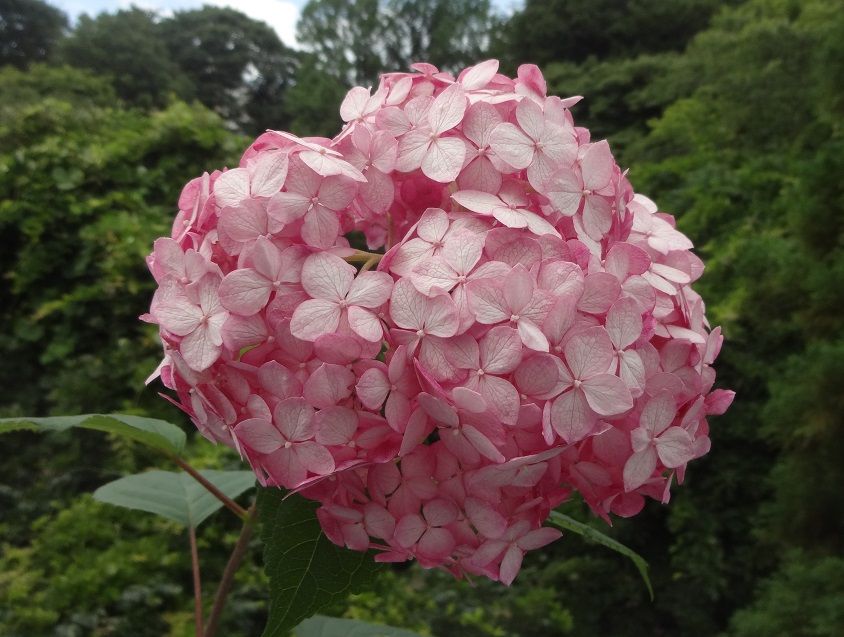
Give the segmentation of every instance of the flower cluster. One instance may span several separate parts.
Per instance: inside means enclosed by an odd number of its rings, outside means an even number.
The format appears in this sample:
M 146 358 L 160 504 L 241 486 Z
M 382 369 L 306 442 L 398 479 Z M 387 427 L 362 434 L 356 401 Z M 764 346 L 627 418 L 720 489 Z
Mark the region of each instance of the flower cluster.
M 587 130 L 574 125 L 570 109 L 580 98 L 549 97 L 538 68 L 522 65 L 515 80 L 502 76 L 492 59 L 463 71 L 456 78 L 427 64 L 413 65 L 412 72 L 385 74 L 376 91 L 351 89 L 339 109 L 345 125 L 335 139 L 305 138 L 270 130 L 250 145 L 237 168 L 201 176 L 184 187 L 171 237 L 157 240 L 148 265 L 159 286 L 146 319 L 158 324 L 166 355 L 157 372 L 205 437 L 232 446 L 252 465 L 261 483 L 295 490 L 321 503 L 317 516 L 330 540 L 356 550 L 375 549 L 381 561 L 418 560 L 422 565 L 513 582 L 525 552 L 554 541 L 560 532 L 543 526 L 550 510 L 577 493 L 600 517 L 635 515 L 648 497 L 666 502 L 672 481 L 682 482 L 687 463 L 709 451 L 707 416 L 724 412 L 734 394 L 714 389 L 713 362 L 722 344 L 720 329 L 709 331 L 701 298 L 689 287 L 704 270 L 689 241 L 649 199 L 635 193 L 604 141 L 592 141 Z

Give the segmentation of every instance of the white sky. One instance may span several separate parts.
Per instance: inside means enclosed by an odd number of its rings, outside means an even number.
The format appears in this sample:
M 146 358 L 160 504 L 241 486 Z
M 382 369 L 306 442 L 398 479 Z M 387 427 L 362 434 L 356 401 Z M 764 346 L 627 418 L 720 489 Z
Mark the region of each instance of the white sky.
M 84 13 L 95 15 L 103 11 L 113 11 L 134 5 L 166 15 L 176 10 L 200 8 L 204 4 L 234 8 L 255 19 L 265 22 L 275 29 L 282 41 L 289 46 L 298 47 L 295 35 L 295 29 L 300 10 L 308 0 L 49 0 L 47 1 L 65 11 L 72 20 Z M 493 0 L 493 4 L 501 11 L 509 14 L 517 6 L 521 4 L 520 0 Z

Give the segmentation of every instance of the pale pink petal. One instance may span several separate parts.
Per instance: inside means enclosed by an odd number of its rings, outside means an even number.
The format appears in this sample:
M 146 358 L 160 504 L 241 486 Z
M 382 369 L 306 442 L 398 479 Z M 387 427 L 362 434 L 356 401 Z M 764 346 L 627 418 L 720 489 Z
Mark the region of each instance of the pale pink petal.
M 530 319 L 522 318 L 517 323 L 518 333 L 525 346 L 533 350 L 541 352 L 548 352 L 550 348 L 549 343 L 547 338 L 540 328 Z
M 182 339 L 179 349 L 186 363 L 195 371 L 203 371 L 212 365 L 219 357 L 221 350 L 221 340 L 217 343 L 207 325 L 201 325 L 190 334 Z
M 508 381 L 497 376 L 485 375 L 478 380 L 479 392 L 495 414 L 505 424 L 514 426 L 518 418 L 519 408 L 519 394 L 513 385 Z
M 429 242 L 420 238 L 413 238 L 400 246 L 390 264 L 390 270 L 395 274 L 402 276 L 408 276 L 418 264 L 422 263 L 433 254 L 433 248 Z
M 607 314 L 606 329 L 616 349 L 623 349 L 628 347 L 636 341 L 641 335 L 643 327 L 642 317 L 638 304 L 634 299 L 622 298 L 614 303 Z
M 645 450 L 634 454 L 628 459 L 624 466 L 623 473 L 624 487 L 626 491 L 631 491 L 643 485 L 651 476 L 656 468 L 657 460 L 657 453 L 651 446 Z
M 597 241 L 601 240 L 609 231 L 612 225 L 612 207 L 610 202 L 604 197 L 597 195 L 589 195 L 585 197 L 582 215 L 583 226 L 588 236 Z
M 521 211 L 521 215 L 525 222 L 528 229 L 534 234 L 539 236 L 550 235 L 560 238 L 562 237 L 552 224 L 542 217 L 530 211 Z
M 471 190 L 462 190 L 452 194 L 452 199 L 457 203 L 467 209 L 481 214 L 490 215 L 497 209 L 504 205 L 498 196 L 486 192 Z
M 286 439 L 292 442 L 299 442 L 313 438 L 314 432 L 314 410 L 305 399 L 298 397 L 292 397 L 279 402 L 273 411 L 274 422 Z
M 581 164 L 584 184 L 589 190 L 594 191 L 600 190 L 607 186 L 612 178 L 614 161 L 607 140 L 602 141 L 591 144 L 583 157 Z
M 230 206 L 236 206 L 246 199 L 250 198 L 249 179 L 249 174 L 247 169 L 243 168 L 236 168 L 224 172 L 218 177 L 214 183 L 214 194 L 216 203 L 221 209 Z
M 322 299 L 310 299 L 301 303 L 296 309 L 291 319 L 290 328 L 292 334 L 297 338 L 307 341 L 315 341 L 319 336 L 336 332 L 340 321 L 341 311 L 336 302 Z
M 424 128 L 412 130 L 402 136 L 399 141 L 397 158 L 396 163 L 396 170 L 400 172 L 412 172 L 420 167 L 431 143 L 431 131 Z
M 253 197 L 271 197 L 281 189 L 287 175 L 289 161 L 287 153 L 282 151 L 267 151 L 259 155 L 250 166 L 251 176 L 250 190 Z
M 462 189 L 468 189 L 488 192 L 493 193 L 497 192 L 501 186 L 502 180 L 501 174 L 495 167 L 487 156 L 478 156 L 469 163 L 460 173 L 457 180 L 458 186 Z
M 348 91 L 340 106 L 340 114 L 343 121 L 348 122 L 362 117 L 367 109 L 367 106 L 370 99 L 370 89 L 357 86 Z
M 557 540 L 562 536 L 562 532 L 558 529 L 547 527 L 543 527 L 531 531 L 518 539 L 517 543 L 520 548 L 526 551 L 539 549 Z
M 484 88 L 492 79 L 498 71 L 499 61 L 495 59 L 490 59 L 468 68 L 460 75 L 460 82 L 467 91 L 475 90 Z
M 503 281 L 502 290 L 503 295 L 508 308 L 513 314 L 519 314 L 531 300 L 534 290 L 534 281 L 533 276 L 529 273 L 525 267 L 520 264 L 513 268 Z
M 423 327 L 427 314 L 427 298 L 416 289 L 411 281 L 407 279 L 400 279 L 394 286 L 390 306 L 390 316 L 398 327 L 415 331 Z
M 462 433 L 465 438 L 481 455 L 494 462 L 499 463 L 504 462 L 505 458 L 488 437 L 472 425 L 464 425 L 462 428 Z
M 688 462 L 695 457 L 694 441 L 691 435 L 684 429 L 680 427 L 669 427 L 655 441 L 656 450 L 659 458 L 663 465 L 668 468 L 676 468 L 681 466 Z
M 487 502 L 476 498 L 470 497 L 465 500 L 464 506 L 467 516 L 474 527 L 482 534 L 488 538 L 497 538 L 502 536 L 506 530 L 507 526 L 507 522 L 506 518 Z
M 479 352 L 481 366 L 485 372 L 495 374 L 504 374 L 513 371 L 521 360 L 522 348 L 521 340 L 518 333 L 510 327 L 504 326 L 499 326 L 490 330 L 481 341 Z
M 492 132 L 490 138 L 490 146 L 498 157 L 517 169 L 523 169 L 528 167 L 533 159 L 534 153 L 534 141 L 517 127 L 510 123 L 505 122 L 497 126 Z
M 234 433 L 240 442 L 250 449 L 259 453 L 267 454 L 275 451 L 281 447 L 285 442 L 278 430 L 269 422 L 265 420 L 257 418 L 251 418 L 241 422 L 234 428 Z
M 269 201 L 266 214 L 280 224 L 289 224 L 303 217 L 312 207 L 312 202 L 310 197 L 305 194 L 289 191 L 276 193 Z
M 463 87 L 458 84 L 452 84 L 435 98 L 428 112 L 428 118 L 432 131 L 438 135 L 455 127 L 463 118 L 467 105 L 467 101 Z
M 352 409 L 341 407 L 330 407 L 318 411 L 315 417 L 316 434 L 315 441 L 322 445 L 344 445 L 352 439 L 358 424 L 358 416 Z
M 365 371 L 361 376 L 355 388 L 356 395 L 367 409 L 374 410 L 380 409 L 387 397 L 390 391 L 390 383 L 385 373 L 376 366 Z
M 222 334 L 223 340 L 226 347 L 234 352 L 238 352 L 244 348 L 258 344 L 264 341 L 268 335 L 266 324 L 261 316 L 255 315 L 248 317 L 244 317 L 236 315 L 231 315 L 226 321 L 223 327 Z
M 434 297 L 425 297 L 421 295 L 425 299 L 424 320 L 424 328 L 426 333 L 437 337 L 446 338 L 454 335 L 457 331 L 459 324 L 459 313 L 457 307 L 451 297 L 446 294 L 442 294 Z
M 355 182 L 341 175 L 326 177 L 319 188 L 319 200 L 320 204 L 331 210 L 338 211 L 342 210 L 349 206 L 355 195 L 358 187 Z
M 428 208 L 422 215 L 417 226 L 417 235 L 426 242 L 433 243 L 441 241 L 445 236 L 450 224 L 448 216 L 442 209 L 436 208 Z
M 669 392 L 665 391 L 660 393 L 649 401 L 643 409 L 640 418 L 640 426 L 653 436 L 657 436 L 667 429 L 673 421 L 677 411 L 677 406 L 674 398 Z
M 576 172 L 570 169 L 560 169 L 548 182 L 544 187 L 543 193 L 550 199 L 553 206 L 563 215 L 570 217 L 577 213 L 583 200 L 583 185 Z
M 606 373 L 613 361 L 613 351 L 612 344 L 606 331 L 603 327 L 597 326 L 582 331 L 571 337 L 566 343 L 564 349 L 566 360 L 575 377 L 582 380 L 596 375 Z
M 464 162 L 466 150 L 464 142 L 459 137 L 441 137 L 432 141 L 421 161 L 422 172 L 431 179 L 443 183 L 453 182 L 459 174 Z
M 292 450 L 303 467 L 312 473 L 319 475 L 326 475 L 332 473 L 335 469 L 335 462 L 330 452 L 323 446 L 315 442 L 304 442 L 293 445 Z
M 380 320 L 374 313 L 367 309 L 357 306 L 352 306 L 348 308 L 348 319 L 350 328 L 363 339 L 370 342 L 377 342 L 381 340 L 383 333 L 383 329 Z
M 492 213 L 494 218 L 503 225 L 509 228 L 523 228 L 527 227 L 528 223 L 523 210 L 515 210 L 502 206 L 496 208 Z
M 603 416 L 610 416 L 623 413 L 633 407 L 633 399 L 627 386 L 619 377 L 609 374 L 600 374 L 583 381 L 582 389 L 592 410 Z
M 269 299 L 273 284 L 254 270 L 248 268 L 232 271 L 223 279 L 219 289 L 219 297 L 223 306 L 231 312 L 244 316 L 251 316 L 265 307 Z
M 603 272 L 596 272 L 587 276 L 584 281 L 584 290 L 577 307 L 581 311 L 594 314 L 602 314 L 608 311 L 611 306 L 621 294 L 621 287 L 619 282 L 613 275 Z
M 325 252 L 319 252 L 308 257 L 304 262 L 302 267 L 301 282 L 304 289 L 311 297 L 336 301 L 344 300 L 352 285 L 357 273 L 354 267 L 336 255 Z
M 427 530 L 428 526 L 424 519 L 419 514 L 411 514 L 403 517 L 399 520 L 395 530 L 395 538 L 399 545 L 404 548 L 411 548 L 419 540 L 423 533 Z
M 322 248 L 329 248 L 333 246 L 336 241 L 340 231 L 340 223 L 336 213 L 320 205 L 318 205 L 306 214 L 304 223 L 301 231 L 302 239 L 309 245 Z
M 322 409 L 333 406 L 351 395 L 355 377 L 352 371 L 341 365 L 324 363 L 314 371 L 305 383 L 304 390 L 304 398 L 313 406 Z
M 515 372 L 515 383 L 519 390 L 526 395 L 541 399 L 549 399 L 559 395 L 566 386 L 562 379 L 561 373 L 562 363 L 557 357 L 549 354 L 535 354 L 521 363 Z
M 522 130 L 531 138 L 538 141 L 542 135 L 545 127 L 545 117 L 541 108 L 535 101 L 528 99 L 523 99 L 518 104 L 515 111 L 516 119 Z
M 566 392 L 554 400 L 550 409 L 551 424 L 554 430 L 565 442 L 570 444 L 579 441 L 591 433 L 597 420 L 596 416 L 589 407 L 583 392 L 575 389 Z
M 479 323 L 486 324 L 493 324 L 510 319 L 511 314 L 502 289 L 497 283 L 490 279 L 472 280 L 466 286 L 470 308 Z
M 458 275 L 451 266 L 438 256 L 424 260 L 415 267 L 410 275 L 412 281 L 417 290 L 426 295 L 435 295 L 450 291 L 458 282 Z
M 523 552 L 516 544 L 511 544 L 504 556 L 501 563 L 499 574 L 500 581 L 507 586 L 511 585 L 519 572 L 523 561 Z
M 391 276 L 383 272 L 364 271 L 358 274 L 353 281 L 346 297 L 346 301 L 351 305 L 356 305 L 372 309 L 377 308 L 385 303 L 390 297 L 393 285 L 393 280 Z
M 162 327 L 172 334 L 179 336 L 186 336 L 198 328 L 203 317 L 203 313 L 200 308 L 190 302 L 182 295 L 169 300 L 164 301 L 155 308 L 154 317 Z
M 482 255 L 485 234 L 465 231 L 457 231 L 450 234 L 446 240 L 443 248 L 442 257 L 458 274 L 466 275 L 473 269 L 480 259 Z

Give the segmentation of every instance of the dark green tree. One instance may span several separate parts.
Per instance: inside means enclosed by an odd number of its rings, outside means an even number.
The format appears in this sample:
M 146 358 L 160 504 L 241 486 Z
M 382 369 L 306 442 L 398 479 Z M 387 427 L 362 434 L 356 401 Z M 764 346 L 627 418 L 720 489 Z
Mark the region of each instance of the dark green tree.
M 284 116 L 283 102 L 296 68 L 297 55 L 282 43 L 272 28 L 233 9 L 206 6 L 197 10 L 176 12 L 172 17 L 161 21 L 159 29 L 170 58 L 192 82 L 194 97 L 243 130 L 254 134 L 269 127 L 286 128 L 287 122 Z
M 0 0 L 0 67 L 9 64 L 22 69 L 32 63 L 46 60 L 51 57 L 57 43 L 63 37 L 68 25 L 67 16 L 60 10 L 40 0 Z

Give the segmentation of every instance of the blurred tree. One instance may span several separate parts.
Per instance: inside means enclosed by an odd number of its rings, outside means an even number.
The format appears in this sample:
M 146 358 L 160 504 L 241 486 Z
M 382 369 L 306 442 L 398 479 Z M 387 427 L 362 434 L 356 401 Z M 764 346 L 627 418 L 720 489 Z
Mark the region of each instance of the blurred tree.
M 172 95 L 186 97 L 191 94 L 192 88 L 190 81 L 169 54 L 165 43 L 160 36 L 155 14 L 134 7 L 111 14 L 103 12 L 94 18 L 85 15 L 81 16 L 72 34 L 60 44 L 60 59 L 68 64 L 109 77 L 117 94 L 129 104 L 143 108 L 162 107 Z
M 230 8 L 205 6 L 197 10 L 176 12 L 173 16 L 160 22 L 159 29 L 170 58 L 191 82 L 193 87 L 192 96 L 244 131 L 257 133 L 269 128 L 287 128 L 283 102 L 296 67 L 297 57 L 294 51 L 285 46 L 271 27 Z
M 348 88 L 338 79 L 320 68 L 313 54 L 304 54 L 295 76 L 295 82 L 286 94 L 285 109 L 291 130 L 298 135 L 331 137 L 337 133 L 342 123 L 337 109 Z
M 711 16 L 725 4 L 736 4 L 737 0 L 673 0 L 669 2 L 662 0 L 526 0 L 524 8 L 509 20 L 504 38 L 508 61 L 517 63 L 527 61 L 541 65 L 559 61 L 581 62 L 592 56 L 601 59 L 613 57 L 632 57 L 639 54 L 682 50 L 691 37 L 707 25 Z
M 376 82 L 379 71 L 405 69 L 413 62 L 427 61 L 447 70 L 455 70 L 483 59 L 489 49 L 493 31 L 498 23 L 488 0 L 366 0 L 359 2 L 348 0 L 310 0 L 303 10 L 297 29 L 298 38 L 306 50 L 314 54 L 317 67 L 337 78 L 349 87 L 354 84 L 371 85 Z
M 50 58 L 58 41 L 63 37 L 68 25 L 67 17 L 63 12 L 41 0 L 0 0 L 0 67 L 9 64 L 20 68 L 24 68 L 34 62 L 44 61 Z

